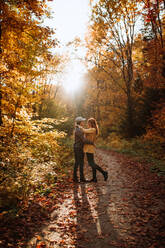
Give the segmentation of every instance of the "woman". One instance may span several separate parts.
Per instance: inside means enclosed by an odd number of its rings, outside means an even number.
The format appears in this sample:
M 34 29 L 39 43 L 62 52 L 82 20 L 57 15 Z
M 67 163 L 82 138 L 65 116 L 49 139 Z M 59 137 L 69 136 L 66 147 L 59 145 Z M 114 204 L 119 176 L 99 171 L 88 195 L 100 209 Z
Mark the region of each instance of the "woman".
M 105 182 L 107 180 L 108 176 L 108 172 L 104 171 L 100 166 L 95 163 L 94 158 L 95 146 L 90 144 L 84 144 L 84 148 L 83 149 L 84 153 L 86 153 L 88 164 L 92 167 L 93 177 L 91 181 L 92 182 L 97 182 L 96 172 L 97 170 L 101 172 L 103 174 Z M 86 139 L 94 143 L 98 134 L 99 130 L 98 131 L 98 126 L 96 120 L 93 118 L 91 118 L 87 120 L 88 127 L 87 129 L 83 128 L 82 129 L 85 135 Z

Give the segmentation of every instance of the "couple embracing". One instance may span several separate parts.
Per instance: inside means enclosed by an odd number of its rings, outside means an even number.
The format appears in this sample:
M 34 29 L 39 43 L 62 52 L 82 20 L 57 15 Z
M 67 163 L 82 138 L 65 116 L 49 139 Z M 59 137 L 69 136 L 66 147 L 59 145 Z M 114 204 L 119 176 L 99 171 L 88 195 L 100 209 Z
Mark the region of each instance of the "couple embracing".
M 77 175 L 78 169 L 79 167 L 80 175 L 80 182 L 86 182 L 86 180 L 84 176 L 84 156 L 86 153 L 87 160 L 92 169 L 93 177 L 90 181 L 91 182 L 97 182 L 97 178 L 96 175 L 97 169 L 103 175 L 105 182 L 108 178 L 108 173 L 101 168 L 100 166 L 95 163 L 94 159 L 95 145 L 95 141 L 99 131 L 97 123 L 95 119 L 93 118 L 88 119 L 87 123 L 88 127 L 89 128 L 84 128 L 85 122 L 86 119 L 82 117 L 77 117 L 75 120 L 75 127 L 74 136 L 75 134 L 74 150 L 75 162 L 74 166 L 73 179 L 74 182 L 79 182 L 78 179 Z

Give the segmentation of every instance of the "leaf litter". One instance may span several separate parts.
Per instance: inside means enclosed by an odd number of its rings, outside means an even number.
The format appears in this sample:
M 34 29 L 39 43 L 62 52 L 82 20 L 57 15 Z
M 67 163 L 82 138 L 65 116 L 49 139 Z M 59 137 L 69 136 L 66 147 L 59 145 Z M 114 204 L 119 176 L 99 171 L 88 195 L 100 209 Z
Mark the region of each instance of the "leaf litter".
M 164 223 L 165 215 L 165 208 L 164 191 L 165 182 L 163 177 L 155 175 L 149 171 L 149 165 L 144 164 L 134 161 L 128 157 L 114 152 L 97 149 L 96 161 L 102 168 L 107 169 L 109 173 L 109 177 L 107 182 L 104 181 L 102 175 L 97 173 L 98 183 L 82 183 L 76 184 L 69 178 L 65 177 L 63 181 L 57 182 L 51 186 L 51 192 L 44 196 L 36 195 L 27 202 L 26 206 L 18 218 L 16 218 L 9 222 L 7 220 L 1 223 L 1 236 L 0 247 L 11 247 L 20 248 L 25 247 L 30 248 L 49 247 L 60 248 L 58 247 L 69 248 L 112 248 L 116 247 L 125 248 L 161 248 L 165 247 L 165 227 Z M 85 166 L 85 173 L 87 178 L 91 179 L 91 171 L 87 164 Z

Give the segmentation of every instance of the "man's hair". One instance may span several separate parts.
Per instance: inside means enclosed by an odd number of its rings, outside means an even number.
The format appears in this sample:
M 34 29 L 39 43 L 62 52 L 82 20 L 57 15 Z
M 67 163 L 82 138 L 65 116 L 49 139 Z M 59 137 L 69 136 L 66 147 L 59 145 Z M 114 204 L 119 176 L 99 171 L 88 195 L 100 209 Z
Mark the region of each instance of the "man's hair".
M 80 125 L 81 121 L 79 121 L 75 123 L 78 125 Z

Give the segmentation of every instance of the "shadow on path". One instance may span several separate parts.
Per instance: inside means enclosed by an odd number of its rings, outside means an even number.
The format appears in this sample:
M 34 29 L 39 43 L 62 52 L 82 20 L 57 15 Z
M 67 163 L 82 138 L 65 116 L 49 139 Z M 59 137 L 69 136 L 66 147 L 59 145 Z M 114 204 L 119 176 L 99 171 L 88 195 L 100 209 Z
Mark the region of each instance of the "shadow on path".
M 105 248 L 124 247 L 120 241 L 119 243 L 119 237 L 112 224 L 108 213 L 107 204 L 107 199 L 111 196 L 108 190 L 105 191 L 108 192 L 104 194 L 97 184 L 91 184 L 89 188 L 89 184 L 82 184 L 78 185 L 76 184 L 74 188 L 74 198 L 77 211 L 77 241 L 76 248 Z M 90 195 L 92 199 L 95 195 L 96 200 L 94 205 L 91 206 Z M 105 188 L 110 186 L 106 185 Z
M 104 182 L 102 175 L 98 173 L 98 183 L 86 183 L 74 184 L 69 180 L 59 185 L 58 190 L 55 189 L 54 194 L 59 197 L 45 197 L 45 202 L 40 205 L 39 199 L 34 199 L 26 208 L 21 216 L 13 220 L 9 223 L 4 223 L 0 222 L 0 237 L 3 238 L 0 244 L 0 248 L 5 248 L 10 247 L 17 248 L 22 247 L 37 248 L 36 240 L 38 235 L 44 240 L 48 248 L 108 248 L 165 248 L 165 207 L 164 188 L 165 184 L 165 180 L 149 172 L 147 166 L 133 161 L 128 158 L 109 151 L 98 150 L 96 156 L 96 160 L 102 168 L 108 167 L 109 177 L 107 182 Z M 87 165 L 86 172 L 87 178 L 89 175 L 89 168 Z M 47 207 L 48 199 L 52 207 Z

